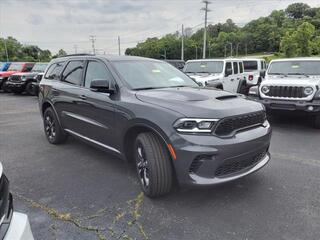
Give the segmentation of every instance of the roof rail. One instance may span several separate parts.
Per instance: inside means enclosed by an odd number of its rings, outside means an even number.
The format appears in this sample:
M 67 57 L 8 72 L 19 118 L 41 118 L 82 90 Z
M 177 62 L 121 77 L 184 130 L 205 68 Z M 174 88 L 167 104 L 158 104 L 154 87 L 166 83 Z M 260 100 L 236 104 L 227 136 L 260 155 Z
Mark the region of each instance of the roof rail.
M 94 54 L 80 53 L 78 54 L 69 54 L 62 57 L 78 56 L 93 56 Z

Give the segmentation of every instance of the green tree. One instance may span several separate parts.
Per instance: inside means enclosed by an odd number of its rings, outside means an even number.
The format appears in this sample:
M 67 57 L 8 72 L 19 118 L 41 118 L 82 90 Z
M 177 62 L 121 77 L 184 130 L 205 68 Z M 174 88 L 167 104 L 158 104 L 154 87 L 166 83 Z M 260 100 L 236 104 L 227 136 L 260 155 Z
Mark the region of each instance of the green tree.
M 289 5 L 285 11 L 287 15 L 291 18 L 297 19 L 302 18 L 304 17 L 306 12 L 310 7 L 309 5 L 302 3 L 296 3 Z

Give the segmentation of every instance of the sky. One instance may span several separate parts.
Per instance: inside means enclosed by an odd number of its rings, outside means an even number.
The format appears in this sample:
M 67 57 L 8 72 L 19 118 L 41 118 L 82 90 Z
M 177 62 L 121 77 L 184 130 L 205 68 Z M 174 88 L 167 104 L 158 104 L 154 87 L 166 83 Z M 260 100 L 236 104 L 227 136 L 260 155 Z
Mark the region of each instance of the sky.
M 89 38 L 94 36 L 97 53 L 118 54 L 118 37 L 119 35 L 122 55 L 127 47 L 132 47 L 150 37 L 160 37 L 168 33 L 172 33 L 181 29 L 182 23 L 186 27 L 191 27 L 196 30 L 203 26 L 205 12 L 200 10 L 204 5 L 201 0 L 0 0 L 0 37 L 12 36 L 24 44 L 37 45 L 43 49 L 48 49 L 54 53 L 62 48 L 69 53 L 92 52 L 92 44 Z M 241 27 L 251 20 L 270 14 L 274 10 L 284 9 L 290 4 L 296 2 L 303 2 L 308 4 L 312 7 L 320 7 L 320 0 L 211 0 L 209 7 L 208 22 L 213 24 L 223 22 L 230 18 Z

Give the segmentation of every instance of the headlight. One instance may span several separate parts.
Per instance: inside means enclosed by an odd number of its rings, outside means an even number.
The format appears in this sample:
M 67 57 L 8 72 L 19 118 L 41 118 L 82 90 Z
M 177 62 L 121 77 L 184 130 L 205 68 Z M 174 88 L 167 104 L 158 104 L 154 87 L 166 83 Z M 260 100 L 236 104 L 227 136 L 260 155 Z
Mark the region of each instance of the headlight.
M 307 96 L 311 95 L 313 92 L 313 88 L 311 87 L 305 87 L 304 90 L 304 94 Z
M 192 133 L 209 133 L 213 130 L 212 129 L 218 120 L 216 119 L 204 119 L 186 118 L 185 118 L 177 120 L 174 124 L 174 128 L 179 132 Z
M 26 81 L 26 76 L 21 76 L 21 81 Z
M 267 94 L 270 90 L 269 86 L 263 86 L 261 89 L 262 93 Z
M 259 91 L 258 86 L 254 86 L 250 88 L 248 94 L 254 96 L 259 96 Z

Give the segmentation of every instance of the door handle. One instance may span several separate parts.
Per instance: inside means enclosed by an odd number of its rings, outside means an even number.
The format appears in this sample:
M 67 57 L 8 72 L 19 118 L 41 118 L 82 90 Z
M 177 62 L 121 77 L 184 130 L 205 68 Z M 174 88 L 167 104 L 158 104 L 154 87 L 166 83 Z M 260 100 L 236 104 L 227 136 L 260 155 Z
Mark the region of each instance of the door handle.
M 88 98 L 84 95 L 80 95 L 77 97 L 83 100 L 86 100 Z
M 230 81 L 234 81 L 234 79 L 230 79 Z

